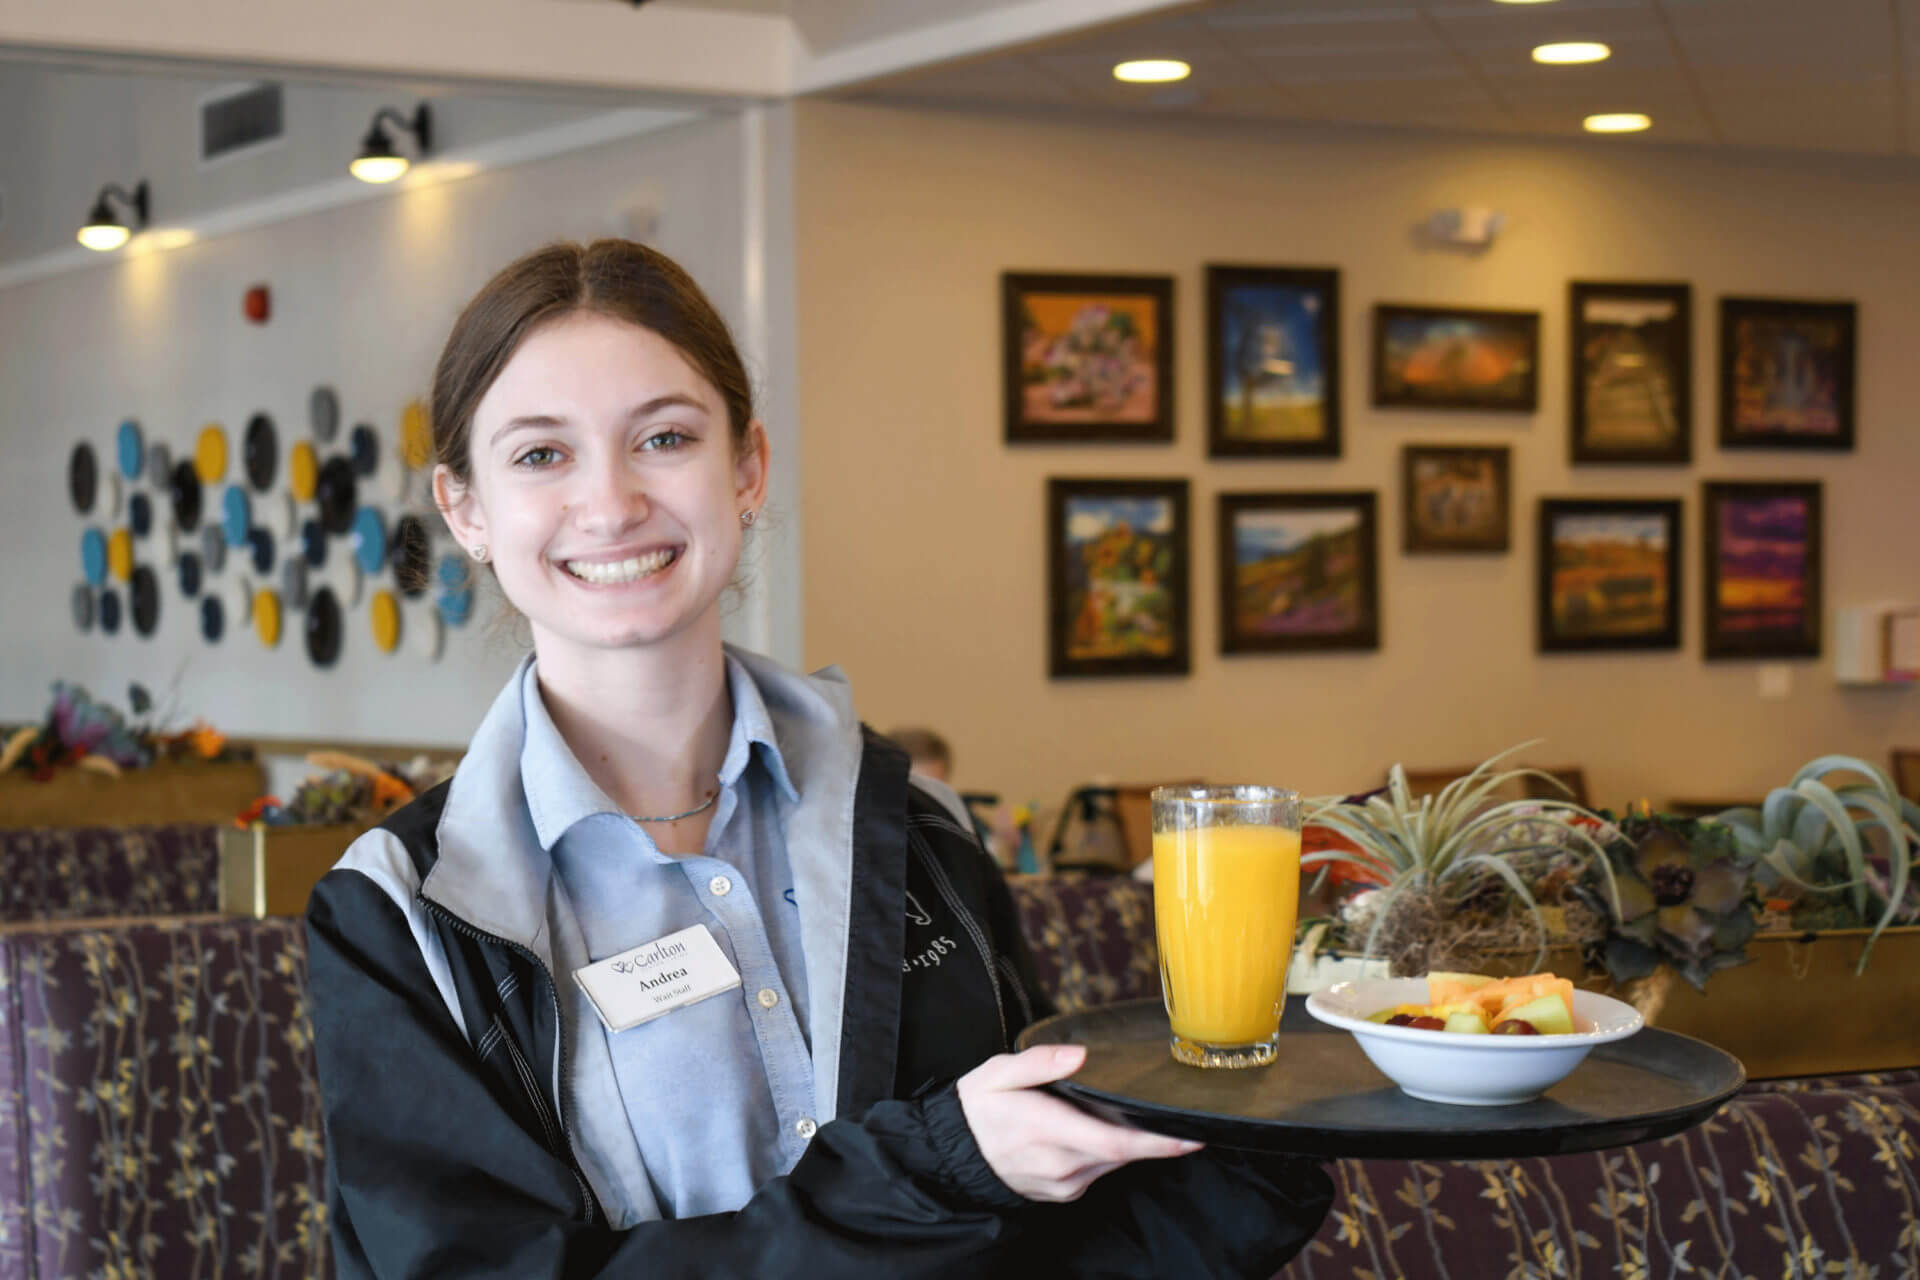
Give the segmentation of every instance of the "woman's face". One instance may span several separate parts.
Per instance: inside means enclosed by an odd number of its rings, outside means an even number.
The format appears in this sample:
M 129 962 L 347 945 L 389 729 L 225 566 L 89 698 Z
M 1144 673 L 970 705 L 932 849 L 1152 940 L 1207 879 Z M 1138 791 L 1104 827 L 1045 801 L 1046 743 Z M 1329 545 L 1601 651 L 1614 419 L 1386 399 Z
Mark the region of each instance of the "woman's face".
M 764 496 L 767 456 L 765 433 L 754 423 L 744 456 L 734 448 L 725 407 L 717 391 L 673 345 L 651 330 L 597 313 L 575 312 L 545 325 L 526 338 L 476 408 L 471 432 L 472 484 L 464 489 L 445 467 L 435 469 L 435 491 L 455 536 L 468 548 L 485 545 L 507 599 L 529 619 L 543 660 L 574 652 L 653 645 L 707 627 L 719 639 L 718 601 L 735 570 L 743 539 L 741 512 L 758 509 Z

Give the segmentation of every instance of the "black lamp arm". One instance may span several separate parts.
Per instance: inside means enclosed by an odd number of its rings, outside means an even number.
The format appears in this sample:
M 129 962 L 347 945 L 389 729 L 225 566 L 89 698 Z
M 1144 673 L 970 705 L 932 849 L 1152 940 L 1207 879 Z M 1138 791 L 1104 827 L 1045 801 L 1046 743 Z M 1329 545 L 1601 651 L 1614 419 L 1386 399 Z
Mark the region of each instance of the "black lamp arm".
M 131 192 L 116 183 L 106 184 L 101 190 L 96 200 L 96 207 L 105 205 L 110 198 L 116 199 L 133 211 L 136 218 L 136 228 L 143 227 L 148 223 L 150 214 L 148 182 L 141 180 Z
M 420 152 L 424 155 L 432 149 L 432 114 L 429 104 L 423 102 L 418 105 L 410 118 L 393 107 L 382 107 L 376 114 L 369 130 L 377 130 L 383 122 L 389 122 L 414 138 Z

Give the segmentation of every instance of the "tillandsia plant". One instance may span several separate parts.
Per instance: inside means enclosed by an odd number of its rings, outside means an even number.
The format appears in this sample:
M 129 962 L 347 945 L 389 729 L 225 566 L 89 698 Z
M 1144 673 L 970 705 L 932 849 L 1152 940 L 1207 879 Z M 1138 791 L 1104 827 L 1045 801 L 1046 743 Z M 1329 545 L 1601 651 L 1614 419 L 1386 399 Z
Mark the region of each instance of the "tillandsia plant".
M 1648 976 L 1664 962 L 1699 990 L 1713 972 L 1746 962 L 1745 945 L 1756 931 L 1756 904 L 1751 893 L 1754 858 L 1742 852 L 1729 828 L 1718 823 L 1658 815 L 1630 815 L 1613 824 L 1614 837 L 1606 842 L 1603 864 L 1612 871 L 1613 905 L 1606 903 L 1593 877 L 1576 892 L 1592 906 L 1609 911 L 1612 928 L 1599 950 L 1607 971 L 1617 983 Z
M 1920 806 L 1902 797 L 1889 777 L 1865 761 L 1843 755 L 1826 755 L 1806 763 L 1786 786 L 1771 790 L 1760 808 L 1738 807 L 1717 815 L 1744 854 L 1758 859 L 1757 878 L 1770 893 L 1800 894 L 1814 902 L 1839 900 L 1852 910 L 1852 922 L 1872 929 L 1855 972 L 1865 971 L 1873 944 L 1887 927 L 1898 922 L 1920 919 L 1920 900 L 1912 875 L 1920 863 Z M 1830 786 L 1828 778 L 1856 774 L 1858 779 Z
M 1562 862 L 1569 856 L 1596 862 L 1609 885 L 1613 874 L 1598 841 L 1605 824 L 1599 816 L 1570 800 L 1538 799 L 1495 802 L 1496 792 L 1517 779 L 1536 777 L 1561 785 L 1549 773 L 1524 767 L 1500 769 L 1500 762 L 1536 743 L 1528 742 L 1494 755 L 1432 796 L 1413 797 L 1401 764 L 1391 766 L 1385 791 L 1360 798 L 1323 797 L 1308 801 L 1304 821 L 1339 832 L 1352 848 L 1327 848 L 1302 856 L 1303 871 L 1341 863 L 1353 867 L 1378 884 L 1364 951 L 1376 955 L 1382 928 L 1399 901 L 1419 892 L 1430 894 L 1449 886 L 1465 889 L 1469 899 L 1488 883 L 1504 887 L 1527 911 L 1539 942 L 1534 967 L 1543 964 L 1551 931 L 1529 879 L 1542 863 Z

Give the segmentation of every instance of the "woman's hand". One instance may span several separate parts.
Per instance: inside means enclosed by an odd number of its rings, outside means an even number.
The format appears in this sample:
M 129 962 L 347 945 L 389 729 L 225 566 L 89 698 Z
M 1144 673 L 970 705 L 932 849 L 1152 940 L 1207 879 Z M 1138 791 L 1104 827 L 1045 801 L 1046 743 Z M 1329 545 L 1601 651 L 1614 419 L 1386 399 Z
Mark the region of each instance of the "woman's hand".
M 1037 1046 L 1017 1054 L 992 1056 L 958 1080 L 957 1093 L 969 1127 L 988 1165 L 1010 1189 L 1031 1200 L 1062 1202 L 1076 1200 L 1100 1176 L 1132 1161 L 1180 1156 L 1200 1149 L 1200 1143 L 1157 1135 L 1101 1121 L 1036 1087 L 1071 1075 L 1085 1063 L 1084 1046 Z

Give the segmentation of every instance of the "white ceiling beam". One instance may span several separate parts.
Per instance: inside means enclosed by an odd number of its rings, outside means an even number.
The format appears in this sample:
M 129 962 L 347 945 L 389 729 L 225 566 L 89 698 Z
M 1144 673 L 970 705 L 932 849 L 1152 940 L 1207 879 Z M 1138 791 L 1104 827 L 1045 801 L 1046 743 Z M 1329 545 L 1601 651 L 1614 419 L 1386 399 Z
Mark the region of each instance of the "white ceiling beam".
M 792 26 L 785 16 L 713 10 L 525 0 L 178 0 L 0 0 L 0 44 L 53 53 L 88 53 L 231 62 L 263 67 L 325 67 L 346 71 L 626 89 L 651 93 L 732 98 L 781 98 L 791 91 L 797 48 Z

